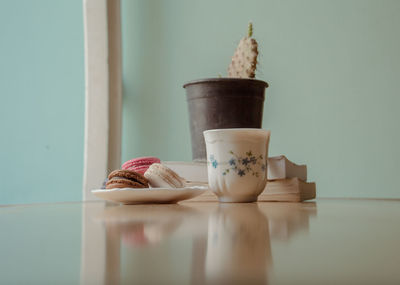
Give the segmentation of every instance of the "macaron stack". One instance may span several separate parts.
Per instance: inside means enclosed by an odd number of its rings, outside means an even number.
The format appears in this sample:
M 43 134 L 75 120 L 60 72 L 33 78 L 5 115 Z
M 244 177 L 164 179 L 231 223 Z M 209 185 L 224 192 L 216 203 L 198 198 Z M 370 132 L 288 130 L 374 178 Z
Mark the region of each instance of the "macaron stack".
M 124 188 L 149 188 L 149 186 L 152 188 L 180 188 L 185 187 L 185 180 L 172 170 L 164 165 L 160 163 L 160 159 L 153 157 L 139 157 L 127 161 L 122 165 L 121 169 L 115 170 L 109 174 L 108 178 L 105 182 L 105 189 Z

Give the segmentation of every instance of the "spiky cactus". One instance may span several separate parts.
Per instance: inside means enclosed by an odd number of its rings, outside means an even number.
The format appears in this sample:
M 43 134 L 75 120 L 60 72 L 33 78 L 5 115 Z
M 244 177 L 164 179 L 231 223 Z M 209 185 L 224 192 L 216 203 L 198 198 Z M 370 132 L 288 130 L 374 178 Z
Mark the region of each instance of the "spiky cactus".
M 238 78 L 254 78 L 257 64 L 258 49 L 258 45 L 256 40 L 252 36 L 253 32 L 253 28 L 252 23 L 249 23 L 248 32 L 248 36 L 241 39 L 235 52 L 231 62 L 228 69 L 228 76 Z

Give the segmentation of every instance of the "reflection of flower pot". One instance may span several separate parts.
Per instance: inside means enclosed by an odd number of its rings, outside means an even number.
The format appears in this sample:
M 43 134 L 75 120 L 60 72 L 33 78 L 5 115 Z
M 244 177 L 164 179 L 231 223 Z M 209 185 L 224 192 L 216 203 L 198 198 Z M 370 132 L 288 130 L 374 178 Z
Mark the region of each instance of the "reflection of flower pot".
M 265 88 L 269 86 L 266 82 L 252 79 L 230 78 L 213 78 L 209 79 L 197 80 L 185 84 L 184 87 L 186 89 L 190 120 L 190 125 L 192 145 L 192 159 L 206 161 L 206 152 L 203 131 L 211 129 L 238 128 L 262 128 L 263 105 L 265 96 Z

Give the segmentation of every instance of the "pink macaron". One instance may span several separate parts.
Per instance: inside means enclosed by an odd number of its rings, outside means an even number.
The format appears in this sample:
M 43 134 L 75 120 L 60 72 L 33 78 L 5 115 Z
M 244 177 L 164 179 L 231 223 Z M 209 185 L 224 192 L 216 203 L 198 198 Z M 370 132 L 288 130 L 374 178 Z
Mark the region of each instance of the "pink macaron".
M 125 170 L 131 170 L 139 173 L 143 175 L 147 170 L 153 163 L 160 163 L 160 159 L 155 157 L 139 157 L 127 161 L 123 164 L 121 168 Z

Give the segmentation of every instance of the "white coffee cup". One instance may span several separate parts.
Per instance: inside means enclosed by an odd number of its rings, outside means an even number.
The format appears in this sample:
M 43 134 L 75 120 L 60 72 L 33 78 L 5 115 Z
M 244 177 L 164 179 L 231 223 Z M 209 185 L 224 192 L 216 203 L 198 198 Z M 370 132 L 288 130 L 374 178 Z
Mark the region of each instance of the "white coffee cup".
M 218 197 L 220 202 L 254 202 L 265 187 L 267 182 L 267 166 L 268 148 L 270 136 L 270 131 L 259 129 L 242 129 L 220 129 L 208 130 L 203 132 L 206 144 L 208 171 L 208 180 L 210 188 Z

